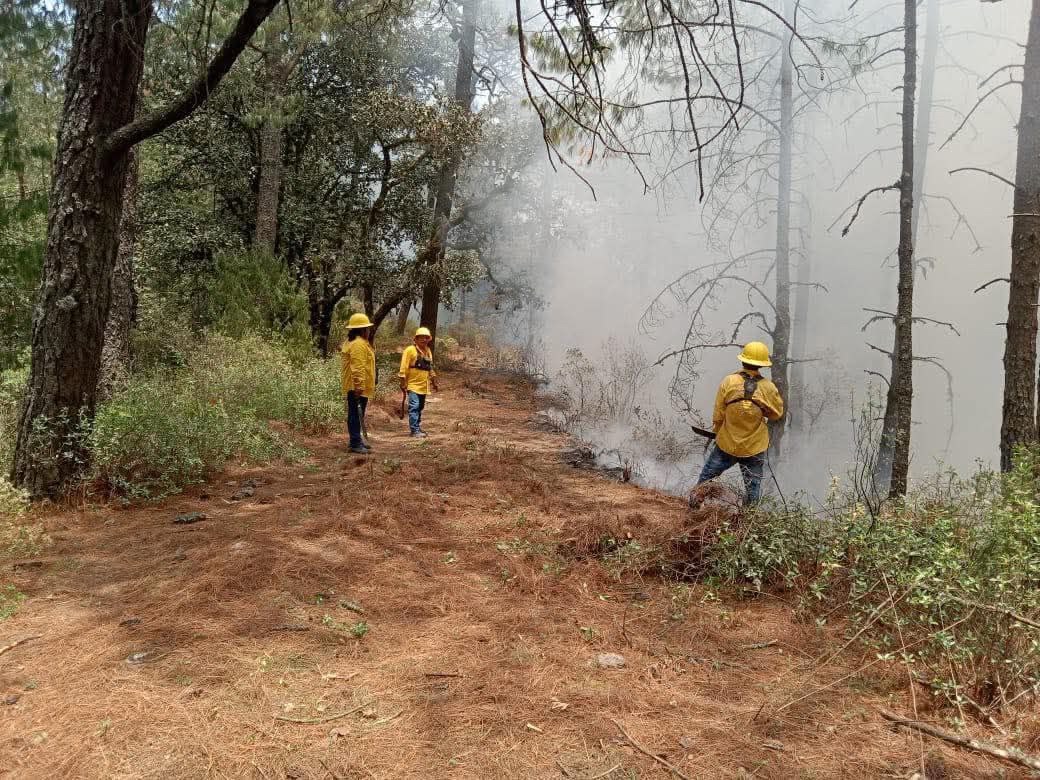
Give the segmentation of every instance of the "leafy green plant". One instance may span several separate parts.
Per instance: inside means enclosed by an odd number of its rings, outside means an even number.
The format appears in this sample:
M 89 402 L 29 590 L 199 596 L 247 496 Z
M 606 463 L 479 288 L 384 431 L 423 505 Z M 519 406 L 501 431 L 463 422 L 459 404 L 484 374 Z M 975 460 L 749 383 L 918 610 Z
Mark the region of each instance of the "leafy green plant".
M 850 634 L 875 651 L 879 658 L 902 663 L 914 679 L 959 708 L 983 717 L 1020 700 L 1040 684 L 1040 503 L 1037 498 L 1040 455 L 1022 451 L 1010 475 L 979 474 L 963 482 L 945 475 L 902 504 L 887 506 L 879 516 L 858 506 L 817 516 L 807 511 L 756 513 L 740 531 L 723 533 L 711 554 L 712 573 L 722 581 L 754 583 L 756 587 L 787 587 L 800 592 L 802 607 L 822 618 L 839 610 L 848 620 Z
M 165 496 L 206 478 L 233 457 L 258 462 L 302 455 L 289 437 L 272 429 L 269 421 L 282 421 L 297 430 L 313 433 L 328 431 L 343 419 L 336 365 L 311 358 L 301 363 L 293 362 L 282 347 L 254 336 L 237 340 L 214 334 L 201 343 L 182 369 L 158 369 L 133 379 L 127 387 L 99 409 L 88 441 L 92 454 L 91 481 L 130 499 L 152 499 Z
M 25 599 L 25 595 L 17 590 L 14 585 L 0 585 L 0 621 L 4 620 L 12 616 L 17 610 L 20 605 Z

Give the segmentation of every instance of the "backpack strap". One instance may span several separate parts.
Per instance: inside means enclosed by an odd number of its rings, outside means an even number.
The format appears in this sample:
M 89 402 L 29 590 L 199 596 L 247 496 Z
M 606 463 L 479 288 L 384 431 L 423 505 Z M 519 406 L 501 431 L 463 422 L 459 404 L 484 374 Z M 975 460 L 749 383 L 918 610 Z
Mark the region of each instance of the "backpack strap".
M 756 375 L 743 371 L 737 374 L 743 378 L 743 396 L 727 401 L 725 406 L 745 401 L 749 401 L 759 408 L 765 415 L 765 407 L 753 397 L 762 378 L 760 375 Z

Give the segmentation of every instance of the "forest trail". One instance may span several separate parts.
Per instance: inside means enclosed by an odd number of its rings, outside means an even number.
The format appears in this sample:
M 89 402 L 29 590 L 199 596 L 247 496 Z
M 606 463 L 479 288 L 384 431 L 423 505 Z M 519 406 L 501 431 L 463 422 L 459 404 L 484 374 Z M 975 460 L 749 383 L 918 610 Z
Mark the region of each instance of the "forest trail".
M 566 438 L 531 426 L 534 404 L 529 386 L 505 378 L 458 371 L 443 376 L 444 391 L 427 408 L 428 441 L 411 441 L 389 402 L 375 404 L 368 420 L 376 453 L 368 459 L 346 454 L 345 434 L 304 441 L 311 455 L 298 464 L 231 469 L 209 484 L 156 505 L 131 508 L 91 506 L 41 515 L 54 542 L 40 559 L 16 563 L 3 576 L 29 596 L 15 615 L 0 624 L 0 646 L 26 635 L 40 636 L 0 656 L 0 777 L 25 778 L 606 778 L 669 777 L 669 770 L 630 744 L 617 727 L 691 778 L 761 778 L 910 777 L 926 752 L 954 776 L 997 777 L 993 764 L 891 731 L 876 712 L 879 707 L 911 712 L 900 670 L 856 672 L 871 658 L 848 654 L 819 669 L 806 663 L 841 647 L 840 632 L 800 622 L 779 596 L 735 603 L 711 598 L 707 589 L 628 574 L 618 578 L 602 560 L 565 558 L 556 543 L 590 528 L 679 529 L 686 512 L 683 502 L 569 467 L 558 458 Z M 599 668 L 600 653 L 622 653 L 624 668 Z M 229 500 L 248 479 L 256 482 L 254 495 Z M 175 525 L 176 516 L 204 512 L 201 522 Z

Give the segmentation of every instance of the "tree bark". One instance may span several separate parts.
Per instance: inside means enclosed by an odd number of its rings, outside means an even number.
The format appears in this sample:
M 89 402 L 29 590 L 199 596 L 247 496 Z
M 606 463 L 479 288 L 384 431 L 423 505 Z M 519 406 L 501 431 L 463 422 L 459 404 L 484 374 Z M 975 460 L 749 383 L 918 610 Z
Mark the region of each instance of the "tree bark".
M 916 78 L 916 51 L 917 17 L 916 0 L 904 0 L 904 68 L 902 114 L 902 170 L 899 182 L 899 199 L 898 292 L 892 358 L 892 372 L 887 396 L 881 446 L 892 452 L 888 496 L 894 498 L 906 495 L 908 481 L 913 391 L 913 357 L 912 330 L 914 282 L 915 278 L 913 232 L 914 190 L 914 125 Z
M 142 70 L 141 57 L 153 8 L 148 0 L 84 0 L 78 5 L 65 85 L 65 95 L 51 185 L 43 276 L 34 313 L 30 378 L 20 416 L 12 479 L 34 497 L 56 496 L 87 459 L 80 431 L 81 417 L 90 418 L 94 412 L 102 348 L 110 300 L 112 271 L 116 257 L 127 169 L 126 154 L 106 161 L 100 141 L 132 121 Z
M 404 335 L 407 325 L 409 315 L 414 304 L 410 299 L 400 304 L 397 315 L 394 332 L 396 336 L 400 337 Z
M 788 378 L 791 334 L 790 246 L 792 181 L 793 127 L 793 66 L 791 55 L 792 36 L 789 32 L 783 39 L 780 78 L 780 123 L 776 234 L 776 267 L 775 316 L 771 378 L 785 402 L 790 403 Z M 770 449 L 779 456 L 787 419 L 783 417 L 771 426 Z
M 65 94 L 52 173 L 44 266 L 33 319 L 30 374 L 19 421 L 11 479 L 35 498 L 57 496 L 85 467 L 88 455 L 82 433 L 94 413 L 103 344 L 110 303 L 112 271 L 116 260 L 128 164 L 127 153 L 132 147 L 187 116 L 207 99 L 278 0 L 251 0 L 203 76 L 169 106 L 141 120 L 134 120 L 148 26 L 153 9 L 151 0 L 81 0 L 77 4 L 65 79 Z
M 280 39 L 283 29 L 272 23 L 265 28 L 265 55 L 264 78 L 266 85 L 266 104 L 260 132 L 259 171 L 254 248 L 273 256 L 276 250 L 280 196 L 283 174 L 284 137 L 282 126 L 282 101 L 288 77 L 288 69 L 284 59 L 284 48 Z
M 130 345 L 131 330 L 136 320 L 137 296 L 135 281 L 135 257 L 138 234 L 138 184 L 139 166 L 138 155 L 134 149 L 128 153 L 128 174 L 124 191 L 123 208 L 119 231 L 119 243 L 110 286 L 110 305 L 101 359 L 101 375 L 98 393 L 102 400 L 111 396 L 128 378 L 131 354 Z
M 1010 284 L 1004 360 L 1005 379 L 1000 447 L 1002 469 L 1006 471 L 1012 467 L 1015 447 L 1037 442 L 1038 426 L 1035 412 L 1040 405 L 1037 398 L 1037 306 L 1040 289 L 1040 148 L 1040 0 L 1033 0 L 1023 75 L 1021 112 L 1018 127 L 1017 158 L 1012 231 Z
M 461 165 L 463 156 L 461 152 L 455 152 L 441 170 L 437 188 L 431 236 L 421 261 L 423 265 L 435 265 L 444 258 L 448 231 L 458 171 Z M 475 54 L 476 20 L 478 0 L 465 0 L 463 4 L 463 17 L 456 74 L 454 99 L 461 106 L 471 111 L 474 97 L 473 67 Z M 439 279 L 431 279 L 423 287 L 420 324 L 430 329 L 436 345 L 436 332 L 441 293 Z
M 254 248 L 274 256 L 276 249 L 279 206 L 283 164 L 283 133 L 277 117 L 267 117 L 260 130 L 260 165 L 257 200 L 256 224 L 254 238 Z

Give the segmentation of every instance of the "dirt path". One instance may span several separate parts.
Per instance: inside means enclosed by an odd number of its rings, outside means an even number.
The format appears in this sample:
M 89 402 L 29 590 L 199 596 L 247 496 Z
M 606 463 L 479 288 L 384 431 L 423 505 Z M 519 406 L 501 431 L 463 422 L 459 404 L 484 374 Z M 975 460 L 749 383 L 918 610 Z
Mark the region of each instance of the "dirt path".
M 405 426 L 378 404 L 369 420 L 377 453 L 369 459 L 346 456 L 344 435 L 306 442 L 312 456 L 302 464 L 234 470 L 202 489 L 146 508 L 95 507 L 43 517 L 55 542 L 38 561 L 17 562 L 1 574 L 29 596 L 16 616 L 0 624 L 0 644 L 34 633 L 42 636 L 0 656 L 0 776 L 25 778 L 665 778 L 670 772 L 625 742 L 617 726 L 692 778 L 760 778 L 907 777 L 920 765 L 921 743 L 884 727 L 874 707 L 908 710 L 901 680 L 855 674 L 847 659 L 807 675 L 804 662 L 837 646 L 835 636 L 799 622 L 782 599 L 721 603 L 704 589 L 614 575 L 608 562 L 571 560 L 556 554 L 556 543 L 589 527 L 680 527 L 682 502 L 572 469 L 559 462 L 562 437 L 532 429 L 529 392 L 503 381 L 458 373 L 446 378 L 447 392 L 428 407 L 429 441 L 410 441 Z M 950 776 L 997 777 L 995 766 L 943 751 Z M 625 668 L 599 669 L 600 653 L 621 653 Z M 254 496 L 227 500 L 245 479 L 258 480 Z M 189 525 L 172 524 L 177 515 L 199 511 L 208 519 Z

